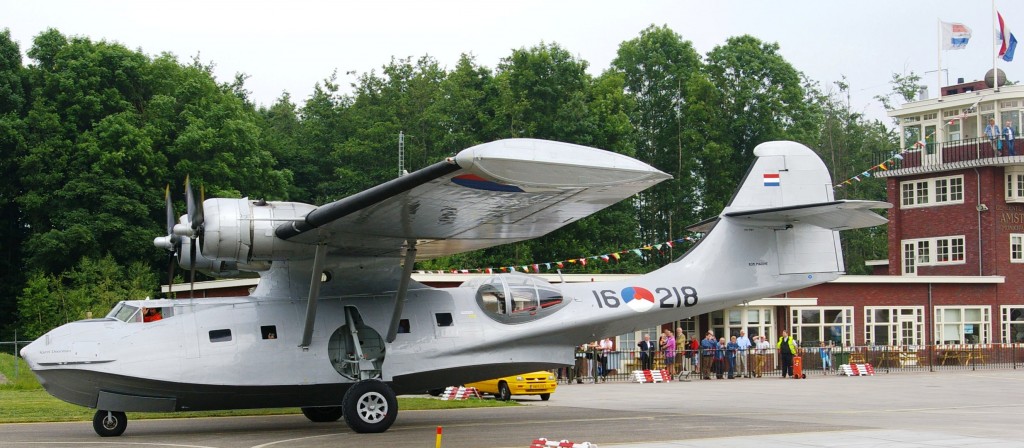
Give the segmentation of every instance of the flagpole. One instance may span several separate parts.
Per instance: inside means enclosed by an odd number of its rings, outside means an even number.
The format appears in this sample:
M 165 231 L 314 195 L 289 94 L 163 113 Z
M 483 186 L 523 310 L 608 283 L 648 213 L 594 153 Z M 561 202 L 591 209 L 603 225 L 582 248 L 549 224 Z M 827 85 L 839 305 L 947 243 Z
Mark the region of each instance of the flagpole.
M 942 40 L 942 21 L 937 18 L 937 26 L 938 35 L 937 40 L 938 44 L 937 49 L 937 57 L 938 65 L 936 73 L 937 79 L 937 85 L 936 96 L 941 100 L 941 94 L 943 86 L 941 80 L 942 69 L 941 64 L 941 55 L 943 43 Z
M 997 68 L 997 52 L 993 43 L 992 50 L 992 60 L 994 81 L 993 86 L 994 91 L 999 92 L 999 76 Z M 995 4 L 995 0 L 991 0 L 992 10 L 992 23 L 993 31 L 992 36 L 996 36 L 997 28 L 997 16 Z

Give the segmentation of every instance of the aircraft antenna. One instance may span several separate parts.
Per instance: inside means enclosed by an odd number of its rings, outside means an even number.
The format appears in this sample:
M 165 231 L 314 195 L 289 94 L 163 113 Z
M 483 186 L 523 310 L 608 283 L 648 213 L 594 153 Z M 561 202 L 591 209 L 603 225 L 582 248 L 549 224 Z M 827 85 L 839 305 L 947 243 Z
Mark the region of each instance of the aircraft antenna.
M 404 133 L 403 131 L 400 131 L 398 143 L 398 177 L 402 177 L 406 174 L 408 174 L 404 167 L 405 163 Z

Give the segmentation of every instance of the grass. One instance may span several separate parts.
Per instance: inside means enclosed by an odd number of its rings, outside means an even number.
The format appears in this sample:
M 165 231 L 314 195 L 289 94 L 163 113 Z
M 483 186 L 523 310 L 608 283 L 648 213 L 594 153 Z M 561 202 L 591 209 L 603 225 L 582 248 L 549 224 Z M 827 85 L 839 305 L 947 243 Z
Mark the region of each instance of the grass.
M 67 403 L 53 397 L 45 392 L 22 359 L 18 359 L 18 372 L 15 377 L 15 357 L 9 354 L 0 354 L 0 372 L 8 379 L 9 383 L 0 385 L 0 423 L 83 421 L 91 420 L 95 410 Z M 506 402 L 490 399 L 473 399 L 454 401 L 447 401 L 434 398 L 402 396 L 398 398 L 399 410 L 422 410 L 512 406 L 518 405 L 513 401 Z M 128 413 L 129 419 L 178 418 L 225 416 L 275 415 L 300 414 L 299 408 L 272 408 L 264 409 L 162 413 Z

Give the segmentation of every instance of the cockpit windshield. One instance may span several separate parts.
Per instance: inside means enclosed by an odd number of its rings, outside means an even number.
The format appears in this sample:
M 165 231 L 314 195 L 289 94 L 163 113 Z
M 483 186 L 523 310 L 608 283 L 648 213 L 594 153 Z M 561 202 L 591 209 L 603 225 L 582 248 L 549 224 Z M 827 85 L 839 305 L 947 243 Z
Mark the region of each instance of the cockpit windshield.
M 536 319 L 552 313 L 566 303 L 560 290 L 541 278 L 522 274 L 515 273 L 511 274 L 499 274 L 467 281 L 461 286 L 477 288 L 477 300 L 480 307 L 489 317 L 503 323 L 520 323 Z
M 110 318 L 114 318 L 123 322 L 135 322 L 140 320 L 138 316 L 139 308 L 122 302 L 120 302 L 110 311 L 106 317 Z

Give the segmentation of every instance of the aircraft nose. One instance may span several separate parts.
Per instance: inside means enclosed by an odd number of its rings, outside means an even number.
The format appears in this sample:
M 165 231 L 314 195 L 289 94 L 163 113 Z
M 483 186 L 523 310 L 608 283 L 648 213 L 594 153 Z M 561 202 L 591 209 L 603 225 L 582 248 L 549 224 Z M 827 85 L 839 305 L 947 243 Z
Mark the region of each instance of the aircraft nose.
M 38 352 L 38 348 L 39 344 L 38 341 L 34 341 L 23 347 L 20 351 L 20 355 L 29 365 L 31 367 L 35 365 L 33 361 L 35 356 Z

